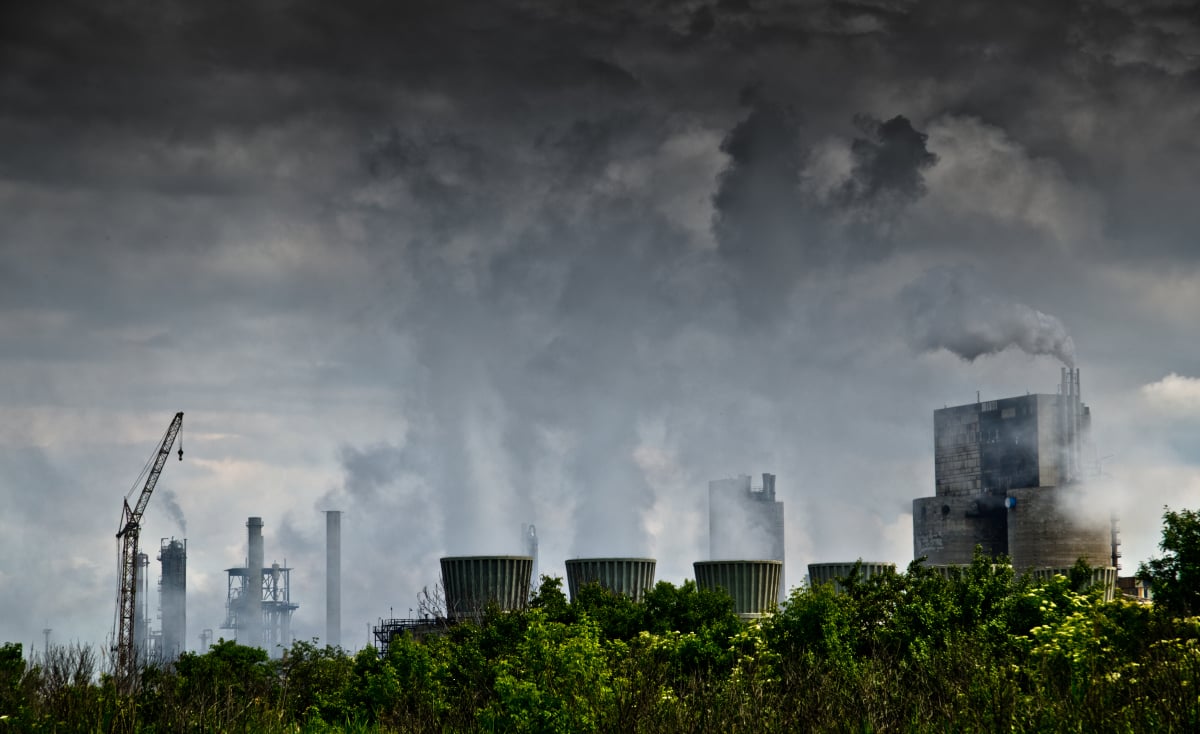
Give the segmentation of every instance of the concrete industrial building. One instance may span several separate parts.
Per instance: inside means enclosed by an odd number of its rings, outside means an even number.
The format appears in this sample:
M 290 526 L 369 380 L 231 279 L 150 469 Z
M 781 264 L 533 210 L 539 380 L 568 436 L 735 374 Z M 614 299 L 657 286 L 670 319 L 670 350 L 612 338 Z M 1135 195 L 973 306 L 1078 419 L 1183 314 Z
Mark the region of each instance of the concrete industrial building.
M 1091 422 L 1090 409 L 1080 401 L 1079 370 L 1063 368 L 1059 393 L 1027 395 L 945 408 L 934 412 L 935 495 L 913 501 L 914 554 L 933 565 L 970 563 L 977 545 L 989 556 L 1008 555 L 1018 570 L 1069 567 L 1081 556 L 1097 567 L 1115 566 L 1117 554 L 1107 513 L 1097 513 L 1081 505 L 1082 447 Z
M 709 481 L 709 559 L 714 560 L 731 560 L 754 559 L 779 561 L 784 564 L 780 570 L 779 601 L 783 600 L 786 586 L 783 582 L 785 569 L 784 504 L 776 499 L 775 475 L 764 472 L 762 486 L 755 488 L 749 475 Z

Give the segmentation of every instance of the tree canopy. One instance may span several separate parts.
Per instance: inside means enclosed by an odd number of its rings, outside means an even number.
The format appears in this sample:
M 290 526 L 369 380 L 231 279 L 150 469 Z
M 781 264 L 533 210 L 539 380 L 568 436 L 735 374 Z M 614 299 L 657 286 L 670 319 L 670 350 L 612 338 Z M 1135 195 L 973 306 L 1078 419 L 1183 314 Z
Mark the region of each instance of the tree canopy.
M 1156 605 L 1173 614 L 1183 616 L 1200 616 L 1200 512 L 1186 509 L 1174 512 L 1168 508 L 1164 510 L 1162 539 L 1159 547 L 1165 554 L 1140 565 L 1137 577 L 1150 583 L 1151 591 Z

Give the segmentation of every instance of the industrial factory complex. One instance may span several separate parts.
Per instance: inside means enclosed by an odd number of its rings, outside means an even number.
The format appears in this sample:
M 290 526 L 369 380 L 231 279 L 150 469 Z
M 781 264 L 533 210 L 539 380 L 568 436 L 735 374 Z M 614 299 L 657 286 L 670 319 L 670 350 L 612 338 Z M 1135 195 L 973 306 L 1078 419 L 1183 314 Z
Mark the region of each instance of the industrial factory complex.
M 1015 570 L 1040 576 L 1061 571 L 1084 559 L 1110 594 L 1117 590 L 1120 553 L 1116 519 L 1105 509 L 1083 505 L 1081 489 L 1089 473 L 1083 458 L 1092 411 L 1082 402 L 1079 370 L 1064 367 L 1056 394 L 1030 394 L 943 408 L 933 412 L 934 495 L 913 500 L 913 555 L 938 569 L 972 563 L 978 548 L 987 556 L 1010 558 Z M 708 557 L 693 564 L 697 587 L 727 591 L 739 615 L 748 620 L 767 614 L 785 597 L 784 503 L 777 499 L 775 474 L 763 473 L 760 487 L 748 475 L 712 480 L 708 486 Z M 427 633 L 456 621 L 477 619 L 489 605 L 511 611 L 525 608 L 538 581 L 537 530 L 530 524 L 521 527 L 520 555 L 452 556 L 441 558 L 439 591 L 417 619 L 381 619 L 373 628 L 374 643 L 382 650 L 400 632 Z M 299 606 L 291 596 L 291 567 L 265 559 L 261 517 L 247 519 L 247 552 L 245 565 L 227 569 L 226 617 L 220 627 L 240 642 L 278 652 L 292 644 L 291 619 Z M 132 574 L 135 604 L 132 628 L 139 653 L 170 660 L 186 650 L 186 584 L 187 540 L 161 540 L 160 629 L 151 630 L 149 558 L 138 552 Z M 638 601 L 655 583 L 656 559 L 640 557 L 591 557 L 565 559 L 567 588 L 574 599 L 591 583 Z M 341 645 L 341 512 L 326 512 L 326 644 Z M 806 582 L 839 584 L 855 567 L 862 578 L 895 570 L 892 563 L 810 563 Z M 202 648 L 211 642 L 212 632 L 206 629 L 200 636 Z M 122 528 L 136 534 L 129 520 Z
M 1064 367 L 1058 394 L 1035 394 L 949 407 L 934 412 L 935 495 L 913 501 L 914 555 L 936 565 L 970 563 L 977 545 L 988 555 L 1010 557 L 1015 569 L 1066 568 L 1082 557 L 1095 567 L 1119 568 L 1119 549 L 1115 518 L 1104 508 L 1084 507 L 1080 490 L 1085 478 L 1082 450 L 1091 421 L 1090 409 L 1081 401 L 1079 370 Z

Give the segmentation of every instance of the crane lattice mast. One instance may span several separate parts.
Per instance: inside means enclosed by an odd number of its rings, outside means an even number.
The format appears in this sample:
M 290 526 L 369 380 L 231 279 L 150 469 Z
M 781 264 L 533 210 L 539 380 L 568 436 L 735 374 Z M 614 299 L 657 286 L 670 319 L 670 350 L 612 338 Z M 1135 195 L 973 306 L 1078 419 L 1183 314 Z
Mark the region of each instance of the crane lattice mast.
M 120 562 L 118 595 L 115 673 L 118 685 L 123 690 L 129 690 L 135 677 L 137 663 L 134 636 L 136 601 L 136 564 L 142 516 L 174 443 L 182 428 L 183 412 L 175 414 L 152 459 L 146 480 L 135 505 L 131 508 L 127 496 L 123 501 L 123 507 L 120 526 L 116 536 L 120 546 Z M 181 461 L 183 452 L 182 440 L 178 453 Z

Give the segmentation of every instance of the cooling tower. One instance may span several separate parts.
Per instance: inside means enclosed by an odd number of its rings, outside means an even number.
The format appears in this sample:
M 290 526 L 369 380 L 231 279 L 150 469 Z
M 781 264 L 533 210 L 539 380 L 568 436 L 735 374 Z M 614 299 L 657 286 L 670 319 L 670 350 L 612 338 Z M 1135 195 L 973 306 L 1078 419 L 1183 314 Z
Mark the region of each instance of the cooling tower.
M 653 586 L 656 564 L 655 559 L 645 558 L 578 558 L 565 561 L 570 594 L 573 601 L 579 592 L 587 583 L 597 582 L 606 589 L 631 598 L 635 601 L 640 601 L 645 590 Z
M 1008 545 L 1013 567 L 1019 572 L 1041 568 L 1070 568 L 1082 557 L 1093 566 L 1108 565 L 1112 555 L 1111 526 L 1107 513 L 1093 521 L 1075 516 L 1064 504 L 1073 498 L 1065 488 L 1033 488 L 1011 489 L 1007 492 L 1007 523 Z
M 981 546 L 985 554 L 993 557 L 1008 553 L 1004 514 L 1003 498 L 986 495 L 962 496 L 944 495 L 913 500 L 914 558 L 925 557 L 930 565 L 964 565 L 972 562 L 976 545 Z
M 880 562 L 864 562 L 832 563 L 817 563 L 808 565 L 810 587 L 828 583 L 832 584 L 839 593 L 843 588 L 838 579 L 850 577 L 856 565 L 860 565 L 858 579 L 863 581 L 877 575 L 888 573 L 895 571 L 895 564 Z
M 936 573 L 949 581 L 953 581 L 963 577 L 969 569 L 969 564 L 925 564 L 925 567 Z M 991 573 L 995 574 L 1012 567 L 1008 564 L 990 564 L 990 569 Z
M 180 541 L 173 538 L 162 540 L 160 548 L 161 576 L 160 601 L 162 620 L 162 629 L 160 654 L 163 661 L 176 660 L 186 647 L 186 540 Z
M 1084 591 L 1099 586 L 1104 589 L 1104 601 L 1113 601 L 1116 591 L 1118 572 L 1115 567 L 1093 567 L 1091 571 L 1091 578 Z M 1036 579 L 1043 580 L 1051 579 L 1056 575 L 1061 575 L 1069 578 L 1072 568 L 1039 568 L 1031 571 L 1031 575 Z
M 783 562 L 775 560 L 724 560 L 720 561 L 700 561 L 693 563 L 698 587 L 707 590 L 724 589 L 733 599 L 736 613 L 744 619 L 758 618 L 772 610 L 777 603 Z
M 440 559 L 447 614 L 451 618 L 471 618 L 478 619 L 489 604 L 494 603 L 502 610 L 509 611 L 525 609 L 528 601 L 533 561 L 531 556 L 469 556 L 465 557 L 445 557 Z

